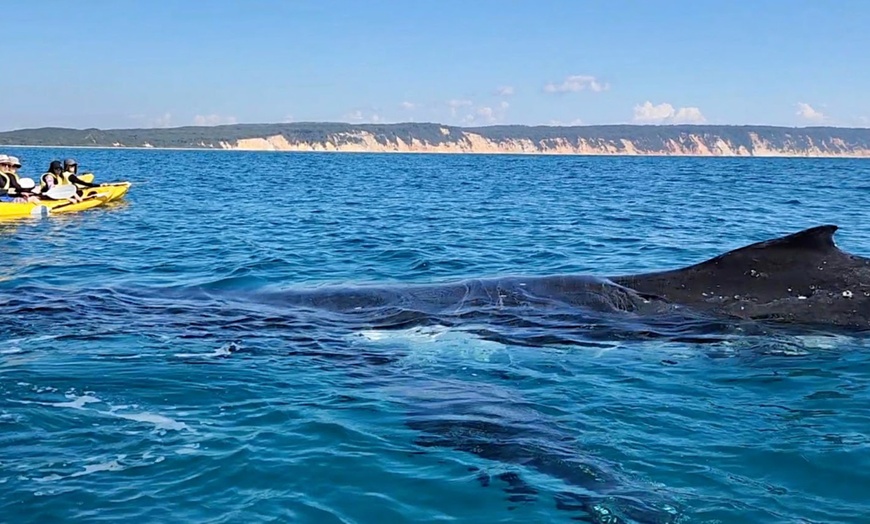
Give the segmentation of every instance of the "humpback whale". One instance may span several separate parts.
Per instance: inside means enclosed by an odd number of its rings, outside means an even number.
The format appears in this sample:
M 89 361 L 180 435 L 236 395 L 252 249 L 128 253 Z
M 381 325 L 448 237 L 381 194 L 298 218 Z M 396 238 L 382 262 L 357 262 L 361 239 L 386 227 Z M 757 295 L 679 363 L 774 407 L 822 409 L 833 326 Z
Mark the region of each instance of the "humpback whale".
M 870 259 L 846 252 L 837 247 L 832 237 L 839 227 L 835 225 L 821 225 L 781 237 L 756 243 L 730 251 L 700 263 L 679 269 L 645 274 L 609 277 L 611 281 L 642 294 L 698 311 L 732 318 L 795 324 L 820 325 L 862 330 L 870 327 Z
M 279 292 L 275 300 L 281 304 L 378 318 L 400 311 L 423 317 L 448 316 L 453 319 L 494 314 L 509 308 L 521 308 L 525 310 L 587 312 L 601 318 L 602 313 L 630 314 L 634 318 L 709 318 L 718 321 L 756 321 L 862 330 L 870 327 L 870 259 L 841 251 L 832 240 L 838 225 L 821 225 L 781 237 L 744 246 L 690 266 L 658 272 L 601 277 L 590 275 L 512 276 L 445 283 L 342 287 L 330 286 Z M 260 297 L 269 302 L 271 293 Z
M 710 324 L 687 322 L 689 332 L 753 321 L 859 329 L 870 329 L 870 259 L 840 250 L 833 241 L 837 225 L 822 225 L 737 248 L 693 265 L 653 272 L 605 276 L 583 275 L 518 276 L 468 279 L 457 282 L 368 286 L 333 286 L 266 293 L 259 298 L 295 310 L 316 309 L 315 319 L 331 327 L 388 327 L 429 322 L 456 324 L 484 319 L 488 325 L 500 324 L 520 328 L 512 340 L 555 342 L 622 337 L 636 329 L 645 338 L 652 332 L 645 319 L 713 319 Z M 522 478 L 527 473 L 547 476 L 555 486 L 552 494 L 559 509 L 580 513 L 587 522 L 677 522 L 682 510 L 679 503 L 643 484 L 631 481 L 605 460 L 599 460 L 566 438 L 571 432 L 559 430 L 557 419 L 529 417 L 515 407 L 519 402 L 506 396 L 489 403 L 443 387 L 435 387 L 429 402 L 416 402 L 406 425 L 418 433 L 420 447 L 454 449 L 506 465 L 495 478 L 506 485 L 512 502 L 525 502 L 538 491 Z M 493 480 L 481 469 L 479 479 L 486 486 Z M 589 319 L 594 327 L 571 330 Z M 300 326 L 310 320 L 302 314 Z M 494 397 L 491 389 L 481 395 Z M 412 387 L 423 389 L 416 380 Z
M 574 437 L 561 421 L 539 410 L 519 393 L 488 383 L 436 379 L 427 381 L 415 380 L 412 391 L 405 392 L 405 400 L 412 399 L 416 410 L 408 415 L 407 426 L 418 433 L 415 443 L 424 449 L 449 448 L 482 458 L 469 468 L 483 487 L 499 484 L 513 505 L 535 502 L 545 496 L 552 497 L 557 509 L 572 512 L 571 520 L 603 524 L 638 523 L 673 524 L 680 522 L 684 509 L 679 499 L 666 491 L 625 474 L 618 465 L 584 449 L 582 438 Z M 526 473 L 533 471 L 550 479 L 550 486 L 533 487 L 525 479 Z M 500 464 L 490 471 L 489 462 Z

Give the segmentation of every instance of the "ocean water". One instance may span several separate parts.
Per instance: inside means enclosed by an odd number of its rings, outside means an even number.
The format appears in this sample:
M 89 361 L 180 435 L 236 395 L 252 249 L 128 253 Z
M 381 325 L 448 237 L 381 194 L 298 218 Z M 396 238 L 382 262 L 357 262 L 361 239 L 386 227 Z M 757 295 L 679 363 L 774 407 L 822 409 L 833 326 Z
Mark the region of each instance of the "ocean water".
M 39 175 L 53 158 L 73 156 L 101 181 L 128 180 L 134 184 L 123 203 L 76 214 L 0 224 L 0 519 L 4 522 L 387 522 L 832 522 L 865 522 L 870 509 L 870 349 L 865 341 L 840 334 L 718 330 L 687 336 L 697 326 L 647 325 L 640 318 L 526 304 L 504 308 L 477 304 L 438 313 L 405 304 L 344 313 L 291 303 L 299 291 L 352 286 L 411 286 L 489 277 L 578 273 L 604 276 L 679 267 L 743 245 L 829 222 L 842 227 L 835 239 L 844 250 L 870 254 L 870 162 L 844 159 L 736 159 L 248 153 L 244 152 L 7 148 L 25 161 L 24 174 Z

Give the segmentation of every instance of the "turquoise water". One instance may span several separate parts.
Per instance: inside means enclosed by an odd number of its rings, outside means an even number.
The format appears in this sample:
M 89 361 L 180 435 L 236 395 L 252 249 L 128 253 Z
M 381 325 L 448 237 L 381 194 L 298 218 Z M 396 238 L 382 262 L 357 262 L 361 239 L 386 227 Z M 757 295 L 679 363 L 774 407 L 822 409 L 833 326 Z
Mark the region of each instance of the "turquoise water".
M 451 282 L 462 278 L 569 273 L 609 275 L 677 267 L 747 244 L 827 222 L 842 226 L 835 239 L 846 250 L 870 254 L 870 164 L 853 160 L 637 158 L 246 153 L 242 152 L 19 149 L 26 175 L 39 175 L 52 159 L 74 156 L 102 180 L 126 179 L 134 184 L 123 203 L 78 214 L 0 224 L 3 260 L 0 275 L 0 511 L 4 522 L 355 522 L 603 522 L 866 522 L 870 468 L 870 354 L 863 341 L 839 335 L 747 334 L 692 340 L 674 326 L 656 328 L 574 311 L 545 312 L 533 307 L 436 315 L 400 309 L 359 316 L 335 314 L 281 303 L 297 289 L 323 286 Z

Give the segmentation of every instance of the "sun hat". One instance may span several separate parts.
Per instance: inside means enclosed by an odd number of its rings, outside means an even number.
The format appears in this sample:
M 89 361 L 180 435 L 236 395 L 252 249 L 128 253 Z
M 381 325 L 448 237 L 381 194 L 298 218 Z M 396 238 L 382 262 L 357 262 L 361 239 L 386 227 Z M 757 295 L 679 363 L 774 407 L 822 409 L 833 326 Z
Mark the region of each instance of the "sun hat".
M 10 165 L 14 167 L 21 167 L 21 165 L 20 161 L 17 157 L 11 156 L 7 156 L 7 160 L 9 164 Z

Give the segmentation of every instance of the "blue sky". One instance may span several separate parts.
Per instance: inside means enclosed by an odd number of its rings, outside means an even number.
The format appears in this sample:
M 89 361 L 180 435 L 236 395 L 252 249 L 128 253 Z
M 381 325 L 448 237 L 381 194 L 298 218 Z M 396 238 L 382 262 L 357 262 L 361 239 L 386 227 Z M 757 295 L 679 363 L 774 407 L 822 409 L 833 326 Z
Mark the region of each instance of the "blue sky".
M 6 74 L 0 85 L 0 130 L 45 126 L 86 127 L 157 127 L 199 124 L 305 121 L 385 122 L 428 121 L 458 125 L 529 124 L 679 123 L 870 126 L 870 30 L 870 2 L 849 1 L 769 0 L 762 2 L 563 0 L 322 0 L 153 0 L 140 2 L 108 0 L 41 0 L 4 3 L 0 54 Z

